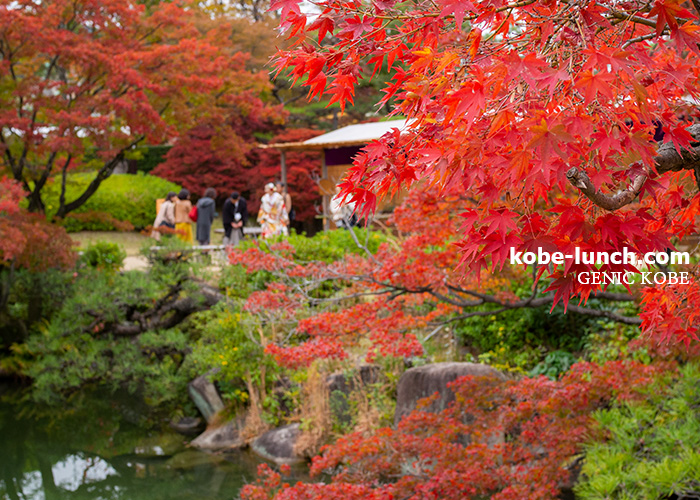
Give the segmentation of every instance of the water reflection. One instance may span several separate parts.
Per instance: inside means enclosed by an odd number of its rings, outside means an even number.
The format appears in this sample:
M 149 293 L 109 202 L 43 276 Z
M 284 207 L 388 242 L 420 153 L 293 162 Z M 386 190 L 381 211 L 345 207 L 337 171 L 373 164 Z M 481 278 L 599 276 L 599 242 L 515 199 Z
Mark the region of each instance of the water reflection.
M 0 499 L 5 500 L 196 500 L 231 500 L 237 498 L 241 485 L 254 480 L 259 459 L 246 452 L 237 452 L 221 455 L 200 452 L 186 447 L 186 439 L 176 434 L 148 434 L 140 427 L 126 423 L 110 404 L 97 412 L 93 409 L 87 412 L 68 412 L 64 415 L 38 415 L 30 405 L 0 399 Z

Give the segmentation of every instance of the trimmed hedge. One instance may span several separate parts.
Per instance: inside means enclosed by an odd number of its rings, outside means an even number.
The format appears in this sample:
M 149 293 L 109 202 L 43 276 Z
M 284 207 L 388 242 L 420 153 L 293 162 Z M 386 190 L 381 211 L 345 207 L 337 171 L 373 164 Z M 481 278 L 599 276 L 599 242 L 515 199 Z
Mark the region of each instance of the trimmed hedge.
M 115 174 L 105 180 L 94 195 L 88 199 L 86 203 L 71 213 L 61 222 L 68 232 L 74 232 L 86 230 L 95 231 L 109 231 L 131 229 L 142 229 L 152 224 L 156 216 L 155 209 L 157 199 L 164 198 L 169 191 L 179 192 L 180 186 L 158 177 L 139 173 L 135 175 L 125 174 Z M 93 178 L 95 174 L 73 174 L 67 178 L 66 199 L 69 201 L 75 199 L 83 192 Z M 57 211 L 60 192 L 60 183 L 58 180 L 44 189 L 43 196 L 46 207 L 47 216 L 51 217 Z

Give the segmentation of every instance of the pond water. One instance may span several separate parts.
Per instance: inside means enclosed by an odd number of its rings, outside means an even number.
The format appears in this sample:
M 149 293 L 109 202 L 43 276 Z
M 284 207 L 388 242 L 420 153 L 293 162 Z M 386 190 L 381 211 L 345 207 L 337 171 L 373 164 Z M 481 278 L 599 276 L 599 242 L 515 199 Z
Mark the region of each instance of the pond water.
M 187 438 L 176 433 L 147 431 L 125 418 L 121 407 L 112 402 L 99 401 L 75 402 L 61 409 L 40 409 L 24 400 L 21 391 L 0 389 L 0 499 L 5 500 L 118 500 L 167 500 L 211 500 L 236 499 L 241 486 L 254 480 L 260 459 L 245 450 L 223 454 L 212 454 L 186 448 Z M 299 470 L 299 479 L 305 473 Z

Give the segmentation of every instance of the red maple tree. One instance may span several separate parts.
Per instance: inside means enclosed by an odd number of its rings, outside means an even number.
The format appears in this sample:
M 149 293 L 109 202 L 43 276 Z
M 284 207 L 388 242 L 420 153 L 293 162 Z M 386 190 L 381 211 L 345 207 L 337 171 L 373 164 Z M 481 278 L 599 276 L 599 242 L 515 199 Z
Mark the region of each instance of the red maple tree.
M 30 211 L 43 212 L 42 189 L 52 179 L 64 186 L 67 172 L 79 169 L 96 171 L 95 178 L 82 194 L 72 201 L 61 194 L 56 216 L 63 217 L 86 201 L 121 161 L 130 148 L 143 141 L 152 144 L 167 142 L 204 119 L 210 124 L 224 121 L 227 108 L 237 94 L 261 89 L 269 84 L 265 75 L 246 72 L 244 58 L 226 51 L 228 30 L 224 23 L 201 32 L 195 24 L 196 10 L 176 3 L 160 2 L 148 10 L 139 2 L 116 0 L 52 0 L 39 2 L 3 0 L 0 4 L 0 86 L 3 95 L 0 110 L 0 154 L 3 166 L 28 194 Z
M 626 247 L 638 253 L 664 251 L 697 229 L 700 175 L 695 159 L 700 126 L 691 125 L 700 91 L 700 25 L 694 3 L 669 0 L 615 2 L 523 1 L 419 1 L 409 7 L 393 1 L 361 2 L 330 0 L 319 1 L 320 14 L 309 21 L 296 0 L 275 0 L 271 8 L 281 9 L 281 26 L 297 45 L 278 54 L 275 62 L 280 71 L 286 68 L 315 96 L 329 95 L 331 102 L 352 103 L 354 87 L 362 77 L 362 64 L 393 69 L 393 79 L 379 104 L 395 99 L 397 112 L 409 117 L 409 126 L 402 134 L 397 130 L 364 149 L 342 185 L 345 193 L 370 213 L 378 199 L 422 181 L 439 193 L 461 190 L 469 200 L 458 235 L 462 264 L 472 271 L 503 269 L 511 250 L 558 250 L 567 255 L 576 246 L 585 251 L 618 251 Z M 690 285 L 669 284 L 643 294 L 643 331 L 685 342 L 697 338 L 697 280 Z M 556 300 L 566 305 L 574 295 L 584 301 L 605 286 L 580 283 L 575 276 L 583 271 L 625 272 L 631 268 L 623 264 L 567 266 L 539 268 Z M 332 43 L 318 44 L 328 34 L 333 35 Z M 663 144 L 655 141 L 658 131 L 663 132 Z
M 581 444 L 601 432 L 594 425 L 591 413 L 615 400 L 637 399 L 655 376 L 673 367 L 663 362 L 650 366 L 630 361 L 617 361 L 604 364 L 578 363 L 558 382 L 541 377 L 506 382 L 494 377 L 463 377 L 449 384 L 456 398 L 440 415 L 423 411 L 433 398 L 420 401 L 418 410 L 403 418 L 396 428 L 383 428 L 368 435 L 355 433 L 344 436 L 312 461 L 311 476 L 330 473 L 330 483 L 319 482 L 290 484 L 282 482 L 282 476 L 265 465 L 260 467 L 258 481 L 241 489 L 243 500 L 399 499 L 429 499 L 456 500 L 489 498 L 495 500 L 552 500 L 560 497 L 562 487 L 569 484 L 579 461 L 572 458 L 579 452 Z
M 3 176 L 0 180 L 0 235 L 0 273 L 6 270 L 23 269 L 40 272 L 50 268 L 68 268 L 75 263 L 77 255 L 72 249 L 73 243 L 63 227 L 50 224 L 40 215 L 29 213 L 20 207 L 20 203 L 25 194 L 19 183 Z
M 219 199 L 224 199 L 235 190 L 247 197 L 251 190 L 251 176 L 255 176 L 257 168 L 254 149 L 258 141 L 256 134 L 265 134 L 274 133 L 282 126 L 285 114 L 280 106 L 269 106 L 259 96 L 259 89 L 239 93 L 232 96 L 225 107 L 220 111 L 225 114 L 223 123 L 219 123 L 215 120 L 203 120 L 194 127 L 183 134 L 168 152 L 163 163 L 153 169 L 152 174 L 176 182 L 191 191 L 194 196 L 199 197 L 209 187 L 216 188 Z

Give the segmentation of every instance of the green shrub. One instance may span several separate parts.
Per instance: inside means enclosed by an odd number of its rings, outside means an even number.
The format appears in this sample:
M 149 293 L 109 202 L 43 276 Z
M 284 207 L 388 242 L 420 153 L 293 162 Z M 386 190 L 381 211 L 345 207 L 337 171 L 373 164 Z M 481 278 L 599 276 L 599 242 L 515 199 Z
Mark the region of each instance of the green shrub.
M 295 260 L 302 262 L 316 261 L 331 262 L 343 259 L 347 253 L 364 254 L 365 250 L 358 246 L 353 237 L 353 232 L 359 243 L 364 246 L 372 253 L 376 253 L 381 243 L 386 242 L 386 235 L 378 232 L 355 227 L 352 232 L 348 230 L 337 230 L 320 232 L 310 238 L 304 235 L 293 234 L 288 237 L 288 241 L 295 249 Z
M 126 256 L 126 253 L 119 244 L 102 241 L 89 245 L 82 255 L 81 262 L 91 267 L 109 272 L 115 272 L 120 269 Z
M 700 367 L 696 364 L 685 366 L 681 371 L 681 377 L 669 388 L 660 383 L 651 390 L 645 401 L 625 402 L 614 408 L 598 412 L 595 417 L 599 427 L 608 433 L 609 439 L 605 442 L 591 443 L 587 448 L 580 482 L 575 488 L 576 497 L 585 500 L 653 500 L 667 498 L 698 498 L 700 491 L 700 393 L 697 389 L 700 384 Z
M 530 374 L 534 376 L 540 375 L 544 375 L 552 379 L 557 379 L 559 375 L 568 371 L 571 366 L 576 362 L 576 358 L 570 353 L 565 351 L 557 350 L 547 354 L 543 361 L 542 361 L 531 370 Z
M 83 205 L 67 216 L 62 223 L 70 233 L 85 230 L 99 230 L 108 231 L 124 229 L 117 221 L 127 222 L 137 229 L 142 229 L 152 224 L 156 215 L 155 208 L 157 199 L 164 198 L 169 191 L 179 192 L 180 186 L 160 178 L 140 173 L 136 175 L 122 174 L 112 175 L 103 182 L 97 192 Z M 66 199 L 72 200 L 79 196 L 91 182 L 93 174 L 81 174 L 70 175 L 67 180 Z M 60 193 L 60 183 L 58 180 L 46 187 L 43 195 L 49 218 L 57 212 Z
M 569 312 L 565 314 L 561 308 L 556 308 L 550 313 L 550 306 L 512 310 L 491 316 L 466 318 L 455 325 L 455 335 L 483 361 L 504 369 L 512 369 L 523 373 L 532 369 L 541 362 L 546 363 L 538 368 L 545 371 L 547 375 L 557 376 L 560 372 L 554 366 L 563 367 L 563 354 L 556 355 L 559 359 L 546 362 L 545 358 L 551 351 L 580 352 L 584 346 L 584 342 L 590 332 L 598 330 L 598 318 Z
M 184 275 L 191 275 L 190 263 L 176 263 L 165 266 L 156 263 L 146 272 L 134 271 L 111 273 L 89 267 L 81 269 L 75 273 L 70 295 L 64 298 L 59 308 L 50 319 L 35 328 L 21 348 L 23 365 L 22 374 L 32 379 L 32 398 L 39 403 L 62 404 L 72 394 L 89 389 L 96 389 L 106 395 L 124 391 L 143 399 L 153 413 L 167 413 L 181 406 L 187 397 L 187 384 L 195 375 L 185 363 L 194 339 L 187 332 L 177 327 L 122 335 L 113 332 L 113 325 L 134 325 L 140 316 L 151 322 L 159 311 L 159 303 L 165 300 L 201 300 L 198 284 L 192 281 L 177 282 Z

